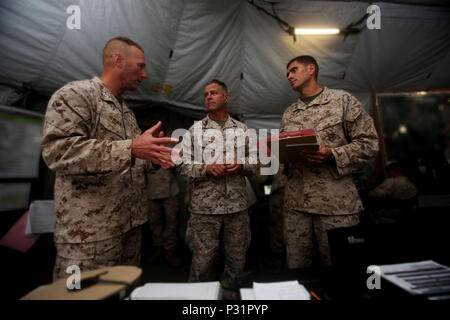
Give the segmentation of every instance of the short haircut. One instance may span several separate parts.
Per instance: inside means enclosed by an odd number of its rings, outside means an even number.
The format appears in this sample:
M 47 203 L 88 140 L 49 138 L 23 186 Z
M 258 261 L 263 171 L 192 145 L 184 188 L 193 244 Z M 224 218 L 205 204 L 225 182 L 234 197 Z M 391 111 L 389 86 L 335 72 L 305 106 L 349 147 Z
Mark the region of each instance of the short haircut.
M 205 87 L 211 84 L 216 84 L 220 86 L 224 92 L 228 94 L 228 90 L 227 85 L 223 82 L 219 80 L 215 79 L 212 80 L 207 83 L 206 83 L 204 87 Z
M 111 43 L 116 42 L 118 41 L 123 43 L 129 46 L 134 46 L 136 47 L 144 53 L 144 51 L 141 46 L 132 40 L 126 37 L 120 36 L 116 36 L 108 41 L 105 45 L 103 49 L 102 55 L 103 61 L 110 55 L 113 53 L 107 51 L 115 50 L 111 48 L 113 47 L 118 48 L 116 47 L 118 46 Z
M 316 81 L 318 77 L 319 68 L 318 64 L 314 57 L 307 55 L 301 55 L 303 56 L 298 56 L 290 60 L 287 65 L 286 68 L 288 68 L 291 63 L 295 61 L 306 66 L 310 64 L 313 64 L 315 67 L 315 77 Z

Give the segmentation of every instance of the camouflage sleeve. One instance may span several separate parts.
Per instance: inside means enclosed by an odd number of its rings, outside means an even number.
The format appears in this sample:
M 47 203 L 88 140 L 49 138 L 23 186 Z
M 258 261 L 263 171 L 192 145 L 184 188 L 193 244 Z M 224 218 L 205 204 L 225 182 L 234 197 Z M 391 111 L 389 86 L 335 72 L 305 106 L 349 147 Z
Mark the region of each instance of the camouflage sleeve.
M 350 142 L 347 144 L 339 147 L 333 148 L 331 150 L 335 159 L 339 176 L 343 176 L 351 173 L 359 169 L 361 165 L 373 158 L 378 151 L 379 147 L 378 136 L 372 119 L 368 113 L 364 110 L 358 100 L 352 96 L 349 95 L 344 97 L 344 128 L 347 138 Z
M 285 111 L 282 116 L 281 122 L 280 125 L 280 133 L 285 131 L 286 124 L 287 120 L 286 111 Z
M 181 144 L 183 153 L 182 158 L 182 162 L 177 169 L 178 173 L 189 180 L 191 178 L 196 178 L 207 177 L 206 172 L 206 164 L 201 163 L 201 157 L 200 159 L 200 163 L 195 163 L 195 158 L 193 153 L 194 147 L 194 143 L 193 128 L 191 127 L 189 131 L 183 136 L 183 139 Z
M 92 119 L 89 97 L 71 89 L 62 89 L 53 96 L 48 105 L 45 118 L 41 148 L 43 158 L 50 169 L 59 171 L 66 175 L 92 174 L 112 172 L 123 173 L 129 171 L 132 164 L 131 149 L 132 139 L 116 141 L 91 139 L 90 134 L 90 123 Z

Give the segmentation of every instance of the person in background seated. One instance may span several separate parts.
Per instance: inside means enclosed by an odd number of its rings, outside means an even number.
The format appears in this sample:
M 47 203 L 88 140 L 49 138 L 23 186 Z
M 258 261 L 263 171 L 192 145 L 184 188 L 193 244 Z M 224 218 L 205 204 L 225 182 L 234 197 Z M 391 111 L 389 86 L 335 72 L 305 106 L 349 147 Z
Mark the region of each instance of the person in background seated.
M 413 213 L 414 207 L 416 203 L 418 191 L 414 185 L 403 173 L 402 167 L 396 162 L 390 162 L 385 168 L 387 178 L 383 182 L 368 193 L 369 200 L 372 207 L 372 219 L 375 224 L 386 223 L 394 223 L 398 221 L 409 214 Z

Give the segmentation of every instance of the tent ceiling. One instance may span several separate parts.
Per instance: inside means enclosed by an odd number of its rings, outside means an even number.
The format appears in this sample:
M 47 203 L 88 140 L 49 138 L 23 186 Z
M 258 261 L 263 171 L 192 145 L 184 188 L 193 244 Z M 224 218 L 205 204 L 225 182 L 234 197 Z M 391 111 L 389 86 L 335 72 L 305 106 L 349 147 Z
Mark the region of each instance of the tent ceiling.
M 69 81 L 88 78 L 101 74 L 101 52 L 107 40 L 117 35 L 128 36 L 143 46 L 147 58 L 149 78 L 134 92 L 127 93 L 127 98 L 143 103 L 150 102 L 172 105 L 185 111 L 203 111 L 202 89 L 205 82 L 217 78 L 227 82 L 231 93 L 229 110 L 254 127 L 276 127 L 284 109 L 297 98 L 285 79 L 285 63 L 293 57 L 302 54 L 310 54 L 316 57 L 320 65 L 319 82 L 329 87 L 349 90 L 359 98 L 367 109 L 371 109 L 370 95 L 372 90 L 402 90 L 450 87 L 450 8 L 446 6 L 422 6 L 429 1 L 395 1 L 375 3 L 381 8 L 381 30 L 364 29 L 360 34 L 348 36 L 344 41 L 342 36 L 298 37 L 296 42 L 280 28 L 277 22 L 244 1 L 196 0 L 131 0 L 113 1 L 5 0 L 0 2 L 0 87 L 21 87 L 25 83 L 39 92 L 49 94 Z M 369 3 L 358 1 L 305 1 L 284 0 L 274 1 L 278 15 L 295 27 L 312 25 L 344 27 L 364 16 Z M 80 6 L 81 30 L 70 30 L 65 26 L 69 15 L 66 11 L 71 3 Z M 272 11 L 271 4 L 266 1 L 254 1 L 260 6 Z M 432 1 L 431 4 L 447 4 L 447 1 Z

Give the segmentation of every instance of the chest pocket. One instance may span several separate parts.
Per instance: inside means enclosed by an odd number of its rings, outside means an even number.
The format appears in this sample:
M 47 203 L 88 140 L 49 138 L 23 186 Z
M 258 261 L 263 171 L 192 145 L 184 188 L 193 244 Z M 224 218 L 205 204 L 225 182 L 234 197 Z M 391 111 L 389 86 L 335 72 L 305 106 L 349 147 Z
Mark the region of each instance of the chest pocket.
M 327 147 L 337 147 L 347 143 L 346 135 L 344 130 L 344 126 L 342 118 L 335 116 L 322 120 L 317 126 L 316 129 L 319 141 L 319 144 L 323 145 Z
M 108 101 L 99 100 L 98 103 L 97 117 L 98 117 L 95 136 L 91 138 L 107 140 L 122 140 L 124 139 L 123 118 L 122 112 L 113 104 Z
M 132 113 L 128 111 L 129 112 L 124 112 L 123 119 L 126 130 L 126 132 L 124 132 L 124 138 L 127 139 L 133 138 L 141 134 L 141 130 L 140 129 L 137 125 L 137 123 L 136 119 Z
M 121 117 L 114 118 L 106 117 L 100 117 L 98 131 L 98 138 L 106 140 L 120 140 L 124 139 L 123 130 L 123 125 L 121 122 Z

